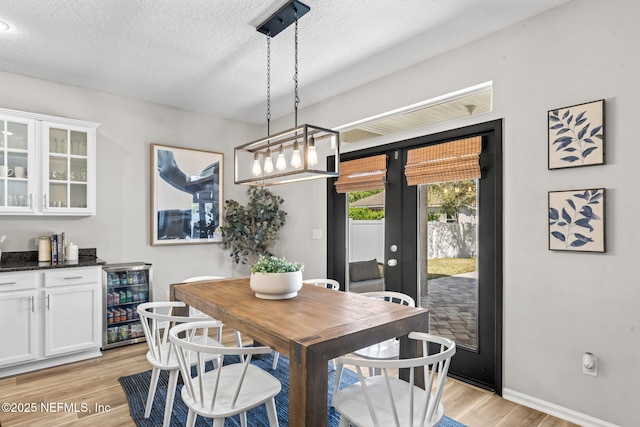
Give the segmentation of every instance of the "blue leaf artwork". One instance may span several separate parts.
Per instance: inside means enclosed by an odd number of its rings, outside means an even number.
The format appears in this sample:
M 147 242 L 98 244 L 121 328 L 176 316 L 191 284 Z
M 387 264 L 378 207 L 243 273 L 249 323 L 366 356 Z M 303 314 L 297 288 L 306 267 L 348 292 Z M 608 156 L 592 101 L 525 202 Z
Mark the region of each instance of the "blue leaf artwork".
M 582 166 L 604 164 L 604 100 L 592 102 L 548 111 L 549 169 L 553 169 Z
M 548 213 L 549 225 L 549 250 L 600 252 L 605 252 L 604 229 L 604 203 L 605 188 L 596 189 L 561 191 L 549 192 L 549 209 Z M 579 116 L 573 120 L 579 121 L 583 119 Z

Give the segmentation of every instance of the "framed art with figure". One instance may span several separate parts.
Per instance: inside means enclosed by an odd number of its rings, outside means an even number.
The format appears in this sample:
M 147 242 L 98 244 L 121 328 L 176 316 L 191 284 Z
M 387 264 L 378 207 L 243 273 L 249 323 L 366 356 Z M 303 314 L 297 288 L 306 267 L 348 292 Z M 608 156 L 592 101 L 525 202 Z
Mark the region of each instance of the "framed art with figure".
M 221 227 L 223 219 L 223 153 L 155 144 L 151 144 L 151 240 L 151 245 L 164 245 L 210 243 L 222 243 Z

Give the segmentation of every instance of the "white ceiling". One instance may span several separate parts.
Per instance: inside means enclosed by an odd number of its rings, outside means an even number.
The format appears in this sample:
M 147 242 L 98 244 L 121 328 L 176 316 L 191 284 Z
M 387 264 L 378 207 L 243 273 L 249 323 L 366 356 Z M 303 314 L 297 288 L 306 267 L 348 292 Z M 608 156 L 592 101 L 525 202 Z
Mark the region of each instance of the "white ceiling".
M 131 97 L 151 102 L 253 123 L 264 123 L 266 114 L 266 37 L 254 29 L 285 1 L 229 0 L 49 0 L 2 0 L 0 18 L 11 26 L 10 30 L 0 33 L 0 70 Z M 299 55 L 300 109 L 457 47 L 569 1 L 563 0 L 303 0 L 312 10 L 299 20 Z M 272 120 L 293 112 L 293 25 L 272 39 L 271 91 L 272 95 Z

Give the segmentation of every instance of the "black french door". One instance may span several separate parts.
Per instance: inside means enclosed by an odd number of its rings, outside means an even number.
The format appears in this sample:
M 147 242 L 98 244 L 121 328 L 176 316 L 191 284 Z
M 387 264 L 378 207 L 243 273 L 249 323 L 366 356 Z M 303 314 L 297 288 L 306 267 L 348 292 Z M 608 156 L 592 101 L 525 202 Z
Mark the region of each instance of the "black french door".
M 421 244 L 425 234 L 420 231 L 420 191 L 418 186 L 407 186 L 403 171 L 409 149 L 477 136 L 482 136 L 483 147 L 480 160 L 483 175 L 477 182 L 477 320 L 477 338 L 473 346 L 459 345 L 450 368 L 451 376 L 501 394 L 502 380 L 502 120 L 494 121 L 372 148 L 341 154 L 341 162 L 381 154 L 387 154 L 387 174 L 384 201 L 384 273 L 385 289 L 409 294 L 418 302 L 421 298 L 421 291 L 427 284 L 420 270 Z M 328 222 L 328 277 L 334 278 L 342 283 L 346 282 L 348 257 L 347 220 L 348 201 L 346 195 L 336 193 L 333 184 L 333 180 L 329 180 L 327 192 Z

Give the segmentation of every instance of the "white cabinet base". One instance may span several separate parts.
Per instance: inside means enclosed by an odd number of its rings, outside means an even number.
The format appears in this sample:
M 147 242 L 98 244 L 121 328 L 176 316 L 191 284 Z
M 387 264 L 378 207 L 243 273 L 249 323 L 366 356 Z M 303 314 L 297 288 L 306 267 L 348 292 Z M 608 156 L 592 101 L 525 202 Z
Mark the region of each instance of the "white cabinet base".
M 0 273 L 0 346 L 0 377 L 3 377 L 100 356 L 102 312 L 101 266 L 91 266 L 8 273 Z
M 83 352 L 75 353 L 57 357 L 52 357 L 32 362 L 24 363 L 19 365 L 15 365 L 4 368 L 0 368 L 0 378 L 2 378 L 42 369 L 80 361 L 103 356 L 99 348 L 88 350 Z

